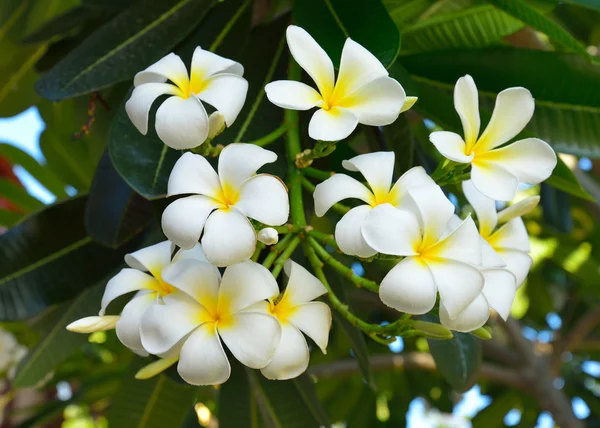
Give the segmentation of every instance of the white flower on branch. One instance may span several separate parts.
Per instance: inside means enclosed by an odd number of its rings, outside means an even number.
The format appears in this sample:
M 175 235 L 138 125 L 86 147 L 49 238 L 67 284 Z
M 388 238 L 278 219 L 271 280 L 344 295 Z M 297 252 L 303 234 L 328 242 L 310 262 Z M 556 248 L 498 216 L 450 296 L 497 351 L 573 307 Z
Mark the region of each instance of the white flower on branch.
M 189 75 L 185 65 L 179 56 L 172 52 L 134 77 L 134 89 L 125 107 L 129 117 L 141 134 L 147 135 L 149 114 L 152 105 L 160 95 L 171 95 L 157 109 L 155 126 L 158 136 L 167 145 L 175 149 L 189 149 L 201 145 L 210 135 L 209 117 L 202 102 L 209 104 L 217 110 L 224 119 L 226 126 L 232 126 L 245 102 L 248 87 L 248 83 L 242 76 L 245 69 L 238 63 L 197 47 L 194 52 L 191 64 L 191 71 Z M 220 116 L 214 116 L 213 125 L 219 120 Z M 213 134 L 217 129 L 213 126 Z
M 278 294 L 278 287 L 274 278 L 268 270 L 259 264 L 249 261 L 230 266 L 225 271 L 222 280 L 209 263 L 188 259 L 173 264 L 163 270 L 163 278 L 180 290 L 164 298 L 164 305 L 154 305 L 145 313 L 141 326 L 141 336 L 144 347 L 150 353 L 163 355 L 180 348 L 178 371 L 181 377 L 190 384 L 203 385 L 221 384 L 229 378 L 231 369 L 221 341 L 225 343 L 235 358 L 250 368 L 261 369 L 270 362 L 277 349 L 281 335 L 281 326 L 276 318 L 258 309 L 252 309 L 256 304 Z
M 348 198 L 357 198 L 367 203 L 353 208 L 337 223 L 335 231 L 335 238 L 341 251 L 347 254 L 366 258 L 374 255 L 378 252 L 364 241 L 361 230 L 367 219 L 382 207 L 391 205 L 396 208 L 414 209 L 414 205 L 407 197 L 407 189 L 415 186 L 438 187 L 422 167 L 415 167 L 408 171 L 392 185 L 392 179 L 395 156 L 393 152 L 376 152 L 357 156 L 349 160 L 342 161 L 344 168 L 350 171 L 359 171 L 365 178 L 369 187 L 349 176 L 344 174 L 336 174 L 316 186 L 314 194 L 315 209 L 317 216 L 323 216 L 335 203 Z
M 339 72 L 336 80 L 334 74 L 334 66 L 328 55 L 304 29 L 296 26 L 289 26 L 287 30 L 287 40 L 290 51 L 295 60 L 310 76 L 316 84 L 318 91 L 303 83 L 294 81 L 277 81 L 269 83 L 265 88 L 268 99 L 277 106 L 287 109 L 300 110 L 308 110 L 315 107 L 320 109 L 313 115 L 309 125 L 309 134 L 312 139 L 327 141 L 337 141 L 348 137 L 354 130 L 358 123 L 375 126 L 389 125 L 396 120 L 402 109 L 406 98 L 404 89 L 397 81 L 389 77 L 386 69 L 374 55 L 348 37 L 343 48 Z M 414 104 L 415 99 L 410 99 L 410 105 Z
M 499 148 L 520 133 L 532 118 L 535 106 L 533 97 L 527 89 L 520 87 L 508 88 L 498 94 L 491 119 L 483 133 L 479 137 L 480 125 L 478 91 L 472 76 L 466 75 L 457 81 L 454 92 L 454 100 L 455 108 L 460 117 L 464 132 L 464 138 L 455 133 L 446 131 L 433 132 L 430 136 L 431 141 L 443 156 L 455 162 L 471 164 L 471 178 L 475 187 L 483 194 L 493 199 L 507 201 L 514 198 L 519 182 L 537 184 L 548 178 L 551 174 L 557 162 L 556 154 L 548 144 L 538 138 L 527 138 Z
M 277 177 L 267 174 L 255 174 L 260 167 L 277 159 L 276 154 L 255 145 L 236 143 L 225 147 L 220 154 L 217 173 L 204 157 L 187 152 L 177 161 L 170 175 L 168 186 L 168 196 L 192 194 L 176 200 L 167 207 L 162 216 L 162 225 L 165 235 L 173 242 L 184 249 L 191 248 L 196 244 L 202 234 L 202 245 L 208 260 L 216 266 L 227 266 L 249 259 L 255 250 L 257 235 L 248 217 L 270 226 L 279 226 L 287 221 L 289 214 L 289 204 L 286 186 Z

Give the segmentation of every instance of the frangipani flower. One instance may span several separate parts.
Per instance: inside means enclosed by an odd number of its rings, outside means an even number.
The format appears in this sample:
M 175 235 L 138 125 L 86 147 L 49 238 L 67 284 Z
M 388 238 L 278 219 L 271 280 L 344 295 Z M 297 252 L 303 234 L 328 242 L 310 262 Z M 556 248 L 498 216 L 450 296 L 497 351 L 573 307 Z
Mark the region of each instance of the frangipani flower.
M 378 252 L 368 245 L 364 239 L 361 230 L 367 219 L 383 206 L 403 207 L 407 209 L 415 209 L 410 200 L 406 198 L 407 189 L 416 186 L 425 186 L 438 187 L 435 183 L 426 173 L 422 167 L 415 167 L 408 171 L 392 185 L 392 180 L 395 156 L 393 152 L 376 152 L 356 156 L 352 159 L 343 161 L 342 166 L 349 171 L 358 171 L 366 178 L 369 188 L 350 176 L 343 174 L 336 174 L 316 186 L 314 197 L 315 211 L 317 216 L 321 217 L 336 203 L 347 198 L 357 198 L 367 203 L 353 208 L 336 224 L 335 238 L 341 251 L 347 254 L 366 258 L 374 255 Z
M 379 292 L 383 303 L 400 311 L 415 314 L 423 314 L 431 310 L 435 304 L 438 291 L 441 305 L 443 304 L 451 318 L 457 317 L 480 293 L 484 285 L 484 277 L 475 266 L 480 266 L 482 261 L 481 240 L 473 220 L 469 217 L 448 234 L 447 226 L 454 214 L 454 207 L 438 186 L 411 187 L 406 191 L 416 206 L 419 213 L 416 217 L 414 213 L 385 204 L 378 209 L 374 210 L 362 227 L 362 233 L 366 243 L 380 253 L 401 256 L 405 256 L 382 280 Z
M 520 87 L 508 88 L 498 94 L 492 116 L 487 127 L 479 137 L 480 121 L 477 89 L 471 76 L 467 75 L 457 81 L 454 92 L 454 102 L 455 108 L 460 117 L 464 132 L 464 139 L 456 133 L 444 131 L 434 132 L 430 135 L 430 140 L 444 157 L 458 163 L 471 163 L 471 178 L 475 187 L 482 193 L 492 199 L 506 201 L 514 198 L 519 182 L 537 184 L 548 178 L 551 174 L 557 162 L 556 154 L 548 144 L 538 138 L 527 138 L 500 148 L 496 148 L 512 139 L 523 130 L 533 115 L 535 106 L 533 97 L 527 89 Z
M 258 369 L 265 367 L 272 360 L 280 340 L 281 328 L 276 318 L 252 307 L 263 300 L 273 297 L 278 293 L 277 283 L 269 271 L 262 265 L 249 261 L 230 266 L 225 271 L 221 280 L 212 265 L 195 260 L 183 260 L 171 265 L 163 271 L 163 278 L 182 291 L 171 294 L 165 305 L 154 305 L 144 316 L 141 328 L 142 343 L 147 351 L 154 354 L 165 354 L 175 347 L 181 346 L 179 363 L 177 368 L 180 375 L 186 382 L 196 385 L 209 385 L 224 383 L 230 376 L 230 366 L 221 342 L 223 340 L 235 358 L 248 367 Z
M 160 106 L 156 113 L 156 131 L 160 139 L 168 146 L 175 149 L 185 149 L 197 147 L 203 143 L 209 135 L 209 118 L 202 102 L 210 104 L 222 115 L 227 126 L 231 126 L 237 117 L 244 104 L 248 87 L 247 81 L 242 76 L 245 69 L 238 63 L 197 47 L 192 58 L 190 76 L 180 57 L 172 53 L 137 74 L 134 79 L 134 89 L 125 107 L 129 117 L 137 129 L 143 134 L 147 134 L 149 112 L 154 101 L 161 95 L 171 95 Z M 214 126 L 219 122 L 220 118 L 217 114 L 212 120 Z
M 265 88 L 268 99 L 277 106 L 287 109 L 300 110 L 308 110 L 315 107 L 320 109 L 313 115 L 309 125 L 309 136 L 315 140 L 336 141 L 346 138 L 353 132 L 358 123 L 375 126 L 389 125 L 395 121 L 400 113 L 405 100 L 405 91 L 397 81 L 389 77 L 386 69 L 374 55 L 348 37 L 343 48 L 337 82 L 334 76 L 334 66 L 328 55 L 304 29 L 296 26 L 289 26 L 287 30 L 287 40 L 290 51 L 295 60 L 310 76 L 316 84 L 318 91 L 303 83 L 294 81 L 278 81 L 269 83 Z
M 140 337 L 140 325 L 143 315 L 149 308 L 176 290 L 162 275 L 163 271 L 172 261 L 171 256 L 174 248 L 171 242 L 165 241 L 160 243 L 147 247 L 125 256 L 125 262 L 131 267 L 123 269 L 108 282 L 101 303 L 101 309 L 99 315 L 103 317 L 107 307 L 113 300 L 122 295 L 137 291 L 133 298 L 124 307 L 120 317 L 116 322 L 116 332 L 119 339 L 125 346 L 138 353 L 145 353 Z M 193 259 L 207 262 L 201 247 L 198 244 L 188 251 L 179 250 L 173 258 L 173 262 L 186 259 Z M 96 323 L 97 331 L 106 329 L 106 322 Z M 71 325 L 77 326 L 77 321 Z M 212 269 L 217 273 L 217 268 Z
M 255 306 L 277 318 L 281 325 L 281 339 L 276 352 L 269 364 L 261 370 L 264 376 L 270 379 L 288 379 L 297 377 L 305 371 L 309 363 L 309 349 L 303 333 L 312 338 L 322 351 L 325 354 L 332 320 L 331 310 L 326 303 L 311 301 L 327 292 L 322 283 L 302 266 L 288 259 L 284 267 L 285 271 L 289 278 L 287 287 L 281 295 L 273 296 L 270 302 L 263 302 Z
M 176 163 L 169 178 L 168 187 L 168 196 L 192 194 L 176 200 L 167 207 L 162 216 L 162 228 L 166 236 L 177 245 L 185 249 L 192 248 L 198 241 L 203 231 L 202 245 L 207 258 L 215 266 L 226 266 L 249 259 L 254 251 L 258 239 L 249 217 L 270 226 L 282 225 L 287 221 L 289 214 L 289 204 L 286 186 L 276 177 L 266 174 L 255 174 L 260 167 L 277 159 L 277 155 L 256 145 L 236 143 L 225 147 L 220 154 L 217 173 L 204 157 L 187 152 Z

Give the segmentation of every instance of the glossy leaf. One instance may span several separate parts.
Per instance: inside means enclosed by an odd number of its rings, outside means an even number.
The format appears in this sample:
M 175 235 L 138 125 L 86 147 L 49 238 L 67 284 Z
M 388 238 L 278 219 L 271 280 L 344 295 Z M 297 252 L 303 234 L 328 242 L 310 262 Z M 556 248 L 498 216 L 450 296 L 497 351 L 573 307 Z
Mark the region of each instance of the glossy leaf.
M 475 384 L 481 363 L 481 345 L 480 341 L 469 334 L 455 332 L 453 338 L 448 340 L 443 340 L 427 339 L 430 351 L 435 361 L 438 370 L 450 385 L 459 392 L 463 392 L 469 389 Z
M 220 428 L 234 428 L 243 427 L 254 428 L 258 427 L 256 403 L 253 396 L 248 375 L 244 366 L 233 358 L 230 359 L 231 371 L 231 375 L 227 382 L 222 385 L 219 389 L 219 410 L 218 419 Z
M 58 100 L 91 92 L 131 78 L 138 72 L 156 61 L 166 54 L 194 28 L 208 12 L 215 0 L 142 0 L 120 14 L 90 36 L 39 80 L 36 85 L 36 90 L 44 97 L 51 100 Z
M 119 265 L 127 249 L 111 250 L 94 243 L 86 233 L 83 220 L 86 201 L 86 197 L 77 197 L 51 206 L 27 219 L 0 236 L 0 320 L 19 320 L 34 316 L 50 305 L 68 300 L 95 283 L 112 269 Z
M 386 67 L 392 64 L 398 53 L 400 46 L 400 36 L 396 27 L 380 0 L 303 0 L 295 2 L 293 15 L 297 24 L 307 30 L 326 51 L 336 66 L 339 65 L 342 50 L 345 40 L 349 37 L 362 45 L 375 55 Z

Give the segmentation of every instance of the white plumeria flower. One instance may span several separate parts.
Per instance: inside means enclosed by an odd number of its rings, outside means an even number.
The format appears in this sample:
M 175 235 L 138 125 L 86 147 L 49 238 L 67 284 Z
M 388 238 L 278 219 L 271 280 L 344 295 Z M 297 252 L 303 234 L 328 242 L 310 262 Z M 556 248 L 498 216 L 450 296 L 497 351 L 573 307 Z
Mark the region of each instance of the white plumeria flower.
M 362 228 L 363 237 L 369 245 L 380 253 L 401 256 L 405 256 L 382 280 L 379 292 L 382 302 L 391 307 L 403 312 L 414 314 L 423 314 L 430 311 L 435 304 L 438 291 L 440 296 L 440 304 L 443 304 L 451 318 L 456 318 L 480 293 L 484 285 L 484 277 L 475 266 L 480 266 L 482 261 L 481 240 L 473 220 L 469 217 L 450 233 L 445 230 L 454 213 L 454 206 L 445 196 L 439 187 L 424 186 L 408 188 L 407 193 L 417 207 L 419 215 L 415 216 L 412 212 L 395 208 L 388 204 L 382 206 L 371 214 Z
M 201 145 L 209 135 L 209 118 L 202 101 L 211 105 L 222 115 L 227 126 L 231 126 L 237 117 L 244 104 L 249 84 L 242 76 L 245 69 L 238 63 L 197 47 L 192 58 L 190 76 L 180 57 L 172 53 L 137 74 L 134 79 L 134 89 L 125 107 L 131 121 L 142 134 L 146 136 L 148 129 L 148 117 L 152 104 L 160 95 L 171 95 L 157 109 L 155 126 L 158 136 L 168 146 L 175 149 L 189 149 Z M 213 124 L 221 119 L 218 115 L 213 118 Z
M 166 266 L 173 262 L 190 258 L 207 262 L 202 250 L 199 244 L 187 251 L 181 250 L 171 259 L 174 247 L 169 240 L 147 247 L 125 256 L 125 261 L 130 268 L 124 268 L 108 282 L 101 303 L 100 316 L 104 316 L 107 306 L 116 298 L 134 291 L 138 291 L 125 306 L 116 324 L 116 334 L 121 342 L 136 353 L 145 354 L 140 337 L 140 325 L 143 315 L 149 308 L 175 291 L 174 287 L 162 277 L 162 273 Z M 216 272 L 219 271 L 213 267 Z
M 170 295 L 165 305 L 154 305 L 144 316 L 141 326 L 142 343 L 147 351 L 154 354 L 164 354 L 181 345 L 178 373 L 186 382 L 196 385 L 221 384 L 229 378 L 231 369 L 221 342 L 221 338 L 236 359 L 250 368 L 261 369 L 270 362 L 277 349 L 281 334 L 280 323 L 272 316 L 252 307 L 258 303 L 277 294 L 278 286 L 270 272 L 262 265 L 249 261 L 230 266 L 225 271 L 221 280 L 211 264 L 189 259 L 172 264 L 163 271 L 163 277 L 181 291 Z
M 275 296 L 268 302 L 261 302 L 253 307 L 270 314 L 277 318 L 281 325 L 281 339 L 276 352 L 269 364 L 260 370 L 266 378 L 281 380 L 295 378 L 301 374 L 307 369 L 309 362 L 309 347 L 302 333 L 312 338 L 322 351 L 325 354 L 332 320 L 331 310 L 327 304 L 320 302 L 313 302 L 314 299 L 328 292 L 321 282 L 303 267 L 289 259 L 284 266 L 285 271 L 289 278 L 287 286 L 283 294 Z
M 278 81 L 269 83 L 265 88 L 268 99 L 277 106 L 287 109 L 300 110 L 308 110 L 315 107 L 320 109 L 313 115 L 309 125 L 309 134 L 312 139 L 327 141 L 337 141 L 348 137 L 354 130 L 358 123 L 375 126 L 389 125 L 395 121 L 400 113 L 405 100 L 405 91 L 397 81 L 389 77 L 386 69 L 374 55 L 348 37 L 343 48 L 337 82 L 334 76 L 334 66 L 328 55 L 304 29 L 296 26 L 289 26 L 287 30 L 287 40 L 290 51 L 295 60 L 310 76 L 316 84 L 318 91 L 303 83 L 294 81 Z
M 277 159 L 277 155 L 256 145 L 236 143 L 225 147 L 220 154 L 218 164 L 218 175 L 204 157 L 187 152 L 176 163 L 169 178 L 168 187 L 168 196 L 193 194 L 176 200 L 165 209 L 162 218 L 162 227 L 166 236 L 177 245 L 185 249 L 192 248 L 202 236 L 202 245 L 207 258 L 215 266 L 227 266 L 249 259 L 255 250 L 257 235 L 248 217 L 270 226 L 279 226 L 287 221 L 289 214 L 289 204 L 286 186 L 277 177 L 267 174 L 255 174 L 260 167 Z
M 514 198 L 519 182 L 537 184 L 548 178 L 551 174 L 557 162 L 556 154 L 548 144 L 538 138 L 527 138 L 498 149 L 502 144 L 506 143 L 522 131 L 533 116 L 535 105 L 533 97 L 527 89 L 520 87 L 508 88 L 498 94 L 492 116 L 488 125 L 479 137 L 480 127 L 479 105 L 477 88 L 471 76 L 467 75 L 457 81 L 454 92 L 454 102 L 455 108 L 460 117 L 464 132 L 464 139 L 456 133 L 445 131 L 433 132 L 430 136 L 431 141 L 443 156 L 455 162 L 471 164 L 471 178 L 475 187 L 482 193 L 492 199 L 506 201 Z
M 395 156 L 393 152 L 376 152 L 356 156 L 349 160 L 344 160 L 342 164 L 344 168 L 350 171 L 358 171 L 366 178 L 369 188 L 350 176 L 343 174 L 336 174 L 316 186 L 314 194 L 314 202 L 316 215 L 322 217 L 335 203 L 348 198 L 357 198 L 367 203 L 353 208 L 337 223 L 335 231 L 335 239 L 341 251 L 347 254 L 366 258 L 374 255 L 378 252 L 364 241 L 361 230 L 367 219 L 383 206 L 390 205 L 397 208 L 415 209 L 412 203 L 406 196 L 407 189 L 414 186 L 425 186 L 438 187 L 435 183 L 426 173 L 422 167 L 415 167 L 405 173 L 392 186 L 392 180 Z

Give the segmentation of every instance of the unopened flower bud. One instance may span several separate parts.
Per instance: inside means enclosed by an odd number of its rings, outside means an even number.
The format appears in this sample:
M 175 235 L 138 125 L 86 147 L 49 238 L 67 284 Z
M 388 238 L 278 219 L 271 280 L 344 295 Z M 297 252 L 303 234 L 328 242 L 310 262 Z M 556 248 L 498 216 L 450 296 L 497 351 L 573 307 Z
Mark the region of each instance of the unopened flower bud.
M 435 339 L 439 339 L 444 340 L 451 339 L 453 336 L 452 332 L 445 327 L 439 324 L 422 321 L 415 321 L 411 324 L 413 328 L 422 332 L 425 337 Z
M 408 110 L 417 102 L 418 98 L 418 97 L 407 96 L 405 99 L 403 106 L 401 108 L 400 113 L 406 112 Z
M 506 223 L 514 219 L 522 216 L 532 211 L 538 204 L 540 200 L 540 196 L 532 196 L 524 199 L 519 202 L 508 207 L 498 213 L 498 224 Z
M 110 330 L 115 328 L 117 322 L 120 318 L 120 316 L 89 316 L 91 317 L 86 317 L 73 322 L 66 327 L 66 329 L 73 332 L 82 333 L 92 333 L 94 332 Z
M 148 379 L 157 375 L 161 373 L 170 367 L 174 364 L 179 360 L 179 355 L 175 356 L 177 357 L 161 358 L 147 365 L 142 368 L 136 373 L 135 378 L 139 380 L 143 380 Z
M 278 232 L 273 228 L 268 227 L 263 229 L 259 231 L 258 236 L 258 240 L 266 245 L 273 245 L 277 243 L 278 241 Z
M 217 111 L 214 111 L 209 117 L 209 124 L 208 135 L 207 140 L 211 140 L 221 133 L 225 128 L 225 121 L 223 115 Z

